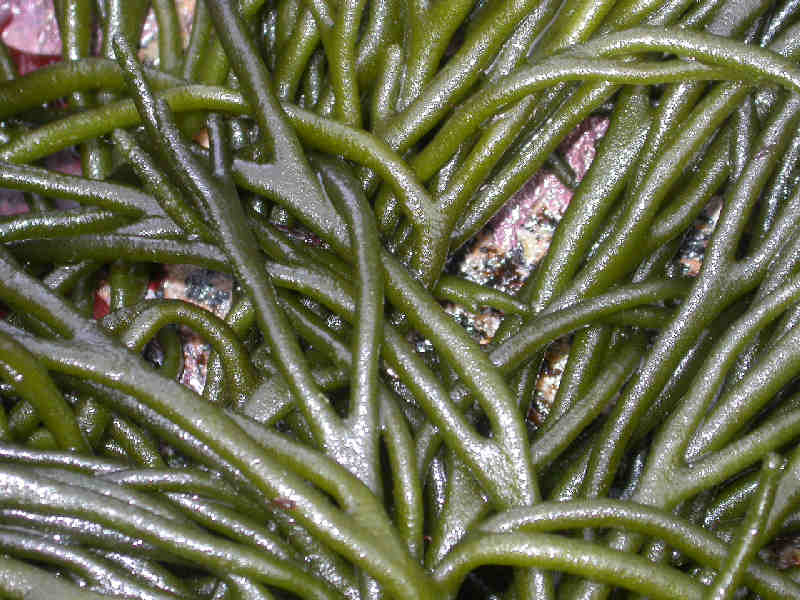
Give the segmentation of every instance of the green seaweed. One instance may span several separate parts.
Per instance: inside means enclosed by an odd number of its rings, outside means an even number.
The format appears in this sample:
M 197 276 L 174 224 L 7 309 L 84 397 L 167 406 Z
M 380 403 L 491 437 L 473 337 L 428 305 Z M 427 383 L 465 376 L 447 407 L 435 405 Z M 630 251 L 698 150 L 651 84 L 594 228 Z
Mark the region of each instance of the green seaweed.
M 12 598 L 217 598 L 602 600 L 611 597 L 678 599 L 800 598 L 800 584 L 762 551 L 796 531 L 800 486 L 800 324 L 800 189 L 796 184 L 800 141 L 800 4 L 794 0 L 596 0 L 590 1 L 198 0 L 187 45 L 183 42 L 175 1 L 153 0 L 158 27 L 158 63 L 144 66 L 136 53 L 147 2 L 66 0 L 55 2 L 65 61 L 20 77 L 0 41 L 1 187 L 24 191 L 32 212 L 0 219 L 0 545 L 0 596 Z M 502 206 L 543 166 L 575 192 L 543 261 L 515 295 L 457 277 L 447 267 Z M 185 263 L 229 273 L 236 283 L 233 307 L 224 319 L 186 301 L 144 298 L 153 265 Z M 557 148 L 586 117 L 603 113 L 611 122 L 588 172 L 579 180 Z M 566 335 L 572 346 L 553 406 L 534 423 L 528 416 L 544 351 Z M 717 196 L 724 201 L 696 278 L 675 269 L 675 254 L 705 207 Z M 212 347 L 201 395 L 178 383 L 182 352 L 176 326 L 188 326 Z M 442 308 L 446 301 L 505 313 L 492 343 L 482 346 Z M 39 160 L 75 145 L 81 154 L 83 176 L 65 175 L 40 166 Z M 101 276 L 111 286 L 111 314 L 94 320 L 87 311 Z M 104 33 L 100 56 L 89 56 L 93 26 Z M 42 117 L 42 107 L 66 98 L 70 110 Z M 164 350 L 157 369 L 143 355 L 154 343 Z M 55 209 L 53 199 L 81 206 Z

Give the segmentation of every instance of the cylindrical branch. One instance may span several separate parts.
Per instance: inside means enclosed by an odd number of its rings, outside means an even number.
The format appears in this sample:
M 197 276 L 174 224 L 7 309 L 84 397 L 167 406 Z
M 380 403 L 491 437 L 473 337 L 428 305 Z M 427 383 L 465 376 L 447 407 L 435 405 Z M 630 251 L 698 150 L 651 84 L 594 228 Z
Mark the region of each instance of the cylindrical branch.
M 428 413 L 430 418 L 437 422 L 447 433 L 448 438 L 473 466 L 481 470 L 486 481 L 494 481 L 495 474 L 486 470 L 486 466 L 476 461 L 476 454 L 482 445 L 481 439 L 459 414 L 449 408 L 450 403 L 443 385 L 424 362 L 413 350 L 401 334 L 385 324 L 383 334 L 384 357 L 401 378 L 409 383 L 418 400 Z M 323 303 L 330 309 L 350 322 L 355 318 L 355 306 L 352 290 L 349 286 L 319 269 L 271 264 L 268 269 L 276 285 L 300 291 Z M 500 482 L 494 482 L 492 486 L 497 487 Z
M 330 81 L 333 93 L 336 98 L 336 118 L 345 124 L 361 129 L 364 124 L 356 65 L 356 42 L 366 1 L 362 0 L 343 0 L 339 5 L 334 25 L 331 31 L 327 51 Z
M 514 94 L 514 87 L 513 82 L 525 80 L 512 75 L 507 81 L 512 85 L 506 85 L 496 88 L 491 88 L 482 93 L 486 97 L 491 98 L 492 93 L 497 94 L 506 94 L 504 93 Z M 464 114 L 470 114 L 474 115 L 477 122 L 482 122 L 488 115 L 475 110 L 476 106 L 471 106 L 469 100 L 459 110 L 459 114 L 463 117 Z M 599 54 L 602 56 L 605 51 L 612 52 L 613 50 L 610 45 L 608 48 L 604 47 L 594 48 L 593 45 L 588 53 L 594 55 Z M 424 158 L 420 154 L 415 163 L 424 168 L 431 168 L 430 161 Z M 553 66 L 557 68 L 559 61 L 565 60 L 561 57 L 557 57 L 554 59 L 548 59 L 554 61 Z M 542 64 L 542 68 L 546 71 L 546 66 L 550 62 L 546 59 Z M 627 65 L 635 69 L 634 63 L 627 62 Z M 581 46 L 577 46 L 576 52 L 580 53 Z M 432 152 L 428 148 L 423 152 Z M 536 72 L 537 64 L 532 72 Z M 471 109 L 464 112 L 467 107 Z M 593 42 L 596 46 L 599 42 Z M 481 97 L 477 95 L 473 98 Z M 740 49 L 745 47 L 741 45 Z M 777 68 L 774 73 L 777 74 Z M 723 75 L 722 78 L 728 78 Z M 686 41 L 681 38 L 681 41 Z M 711 58 L 712 62 L 715 59 Z
M 525 97 L 533 92 L 564 81 L 585 81 L 591 79 L 626 84 L 666 83 L 671 81 L 728 79 L 735 74 L 726 68 L 711 67 L 700 63 L 687 63 L 683 61 L 649 62 L 632 62 L 610 59 L 596 58 L 591 61 L 582 57 L 559 57 L 548 59 L 515 72 L 491 88 L 480 91 L 463 103 L 437 133 L 432 142 L 412 160 L 412 164 L 421 170 L 420 176 L 424 181 L 453 154 L 460 143 L 505 105 Z
M 758 488 L 744 521 L 741 525 L 739 534 L 729 550 L 727 560 L 719 571 L 707 596 L 711 600 L 727 600 L 733 598 L 749 564 L 765 542 L 765 527 L 775 498 L 775 494 L 780 478 L 780 468 L 783 461 L 781 457 L 771 453 L 764 462 Z
M 466 185 L 458 184 L 443 195 L 442 202 L 457 214 L 463 212 L 455 207 L 461 207 L 476 190 L 478 185 L 485 177 L 496 159 L 491 157 L 495 150 L 499 152 L 508 147 L 517 131 L 512 123 L 516 120 L 526 121 L 532 110 L 534 115 L 541 105 L 547 103 L 544 97 L 538 99 L 535 95 L 522 100 L 504 115 L 494 127 L 498 131 L 485 133 L 480 143 L 493 149 L 491 153 L 483 149 L 474 151 L 475 158 L 464 165 L 465 174 L 460 178 L 465 180 Z M 536 57 L 541 58 L 553 50 L 585 39 L 597 26 L 610 7 L 609 3 L 597 2 L 559 12 L 555 23 L 536 47 Z M 522 150 L 522 157 L 527 164 L 523 171 L 529 176 L 554 156 L 554 145 L 567 134 L 565 128 L 551 130 L 548 135 L 538 136 L 538 122 L 534 118 L 525 128 L 537 123 L 535 138 L 523 135 L 515 150 Z M 497 191 L 501 192 L 489 203 L 483 202 L 482 210 L 468 232 L 459 231 L 455 239 L 456 245 L 461 245 L 481 227 L 513 191 L 514 186 L 522 183 L 523 176 L 509 178 Z M 646 3 L 636 9 L 615 7 L 615 11 L 624 15 L 623 20 L 630 25 L 635 24 L 656 6 Z M 680 13 L 667 10 L 660 14 L 654 13 L 647 16 L 651 23 L 663 26 L 673 21 Z M 614 88 L 603 90 L 604 84 L 589 84 L 600 97 L 605 93 L 610 95 Z M 539 145 L 531 151 L 524 146 L 535 141 L 539 137 Z M 617 173 L 624 170 L 619 164 L 608 170 Z M 662 126 L 669 128 L 669 123 L 665 121 Z M 564 88 L 567 96 L 572 92 Z M 561 115 L 565 111 L 555 111 Z M 568 120 L 567 124 L 575 124 Z M 547 270 L 539 269 L 540 273 Z
M 354 438 L 360 448 L 354 458 L 358 464 L 347 465 L 375 492 L 379 494 L 378 447 L 378 369 L 383 328 L 384 298 L 383 274 L 379 260 L 381 246 L 374 218 L 367 201 L 354 177 L 348 173 L 345 166 L 320 158 L 315 161 L 322 180 L 334 204 L 344 216 L 351 233 L 351 245 L 355 251 L 354 265 L 356 273 L 356 310 L 353 328 L 352 357 L 352 373 L 348 414 L 345 421 L 347 432 L 340 442 L 345 442 L 336 455 L 346 456 L 346 449 Z
M 61 577 L 57 577 L 49 571 L 10 557 L 1 557 L 0 562 L 0 590 L 11 597 L 25 597 L 34 600 L 43 600 L 56 597 L 66 600 L 100 600 L 108 597 L 108 593 L 99 593 L 94 591 L 83 589 L 66 581 Z M 165 594 L 161 595 L 155 594 L 151 598 L 170 597 Z M 136 586 L 133 591 L 138 591 Z M 67 554 L 66 550 L 61 553 Z
M 230 568 L 235 572 L 254 576 L 264 582 L 298 592 L 304 597 L 330 600 L 337 596 L 291 561 L 270 556 L 213 536 L 179 521 L 174 521 L 89 490 L 57 482 L 49 478 L 38 476 L 19 467 L 5 467 L 2 473 L 6 482 L 2 502 L 6 506 L 24 506 L 28 509 L 53 507 L 56 503 L 63 515 L 80 516 L 110 527 L 123 530 L 152 543 L 177 559 L 192 561 L 211 570 Z M 50 497 L 50 502 L 42 501 Z
M 115 484 L 144 492 L 159 493 L 196 494 L 201 496 L 214 497 L 217 501 L 226 503 L 240 512 L 267 519 L 268 515 L 264 509 L 244 495 L 237 489 L 222 479 L 218 473 L 211 473 L 197 469 L 184 469 L 176 470 L 165 468 L 129 469 L 125 468 L 101 474 L 104 479 Z
M 625 309 L 662 300 L 684 296 L 690 288 L 687 281 L 656 280 L 643 283 L 619 287 L 613 291 L 558 309 L 553 310 L 524 326 L 518 333 L 493 350 L 490 355 L 492 362 L 506 373 L 513 372 L 533 350 L 541 348 L 551 341 L 580 327 L 585 326 L 600 318 L 616 313 Z
M 538 470 L 544 469 L 574 441 L 582 431 L 588 427 L 592 420 L 601 413 L 622 387 L 625 381 L 638 366 L 647 343 L 642 335 L 634 335 L 627 343 L 623 343 L 612 349 L 614 358 L 608 366 L 596 377 L 591 386 L 579 400 L 574 404 L 557 420 L 548 422 L 546 426 L 537 432 L 537 436 L 531 446 L 532 459 Z
M 153 216 L 163 216 L 163 212 L 153 198 L 131 187 L 105 182 L 93 181 L 44 169 L 38 167 L 6 164 L 0 168 L 0 182 L 5 188 L 16 189 L 74 201 L 83 204 L 130 215 L 131 217 L 148 215 Z
M 115 145 L 124 155 L 126 159 L 143 183 L 145 187 L 155 198 L 165 213 L 190 236 L 199 238 L 210 243 L 214 243 L 214 236 L 195 207 L 190 204 L 179 189 L 173 184 L 153 159 L 137 142 L 133 134 L 119 128 L 112 135 Z
M 0 376 L 13 386 L 15 393 L 34 407 L 37 416 L 46 426 L 62 449 L 85 453 L 92 453 L 79 428 L 74 413 L 46 371 L 25 348 L 11 337 L 0 333 Z M 2 418 L 3 429 L 7 429 L 8 425 L 3 411 Z
M 437 568 L 434 577 L 447 593 L 447 598 L 454 598 L 460 584 L 470 571 L 480 566 L 488 564 L 535 567 L 583 576 L 655 598 L 671 600 L 677 597 L 695 600 L 704 599 L 704 586 L 677 569 L 652 563 L 644 557 L 615 551 L 586 541 L 541 533 L 505 533 L 501 534 L 474 534 L 453 549 Z
M 183 53 L 183 43 L 180 24 L 175 2 L 171 0 L 153 0 L 153 8 L 158 24 L 159 70 L 168 73 L 176 74 L 179 70 Z
M 294 30 L 282 49 L 273 71 L 273 77 L 277 96 L 283 101 L 290 101 L 294 100 L 299 85 L 303 76 L 303 73 L 310 60 L 312 65 L 309 70 L 314 69 L 312 57 L 320 41 L 320 33 L 314 16 L 310 8 L 305 8 L 299 16 Z M 317 93 L 321 94 L 321 86 Z M 320 97 L 316 97 L 317 103 Z
M 800 370 L 800 359 L 797 355 L 797 346 L 800 332 L 796 327 L 778 344 L 759 359 L 737 385 L 723 392 L 713 409 L 706 417 L 705 422 L 698 428 L 686 449 L 686 457 L 690 462 L 707 452 L 712 452 L 721 448 L 747 423 L 769 402 L 780 389 L 795 377 Z
M 380 433 L 389 456 L 393 486 L 396 492 L 393 500 L 396 512 L 395 522 L 413 554 L 421 552 L 423 523 L 421 491 L 415 460 L 413 443 L 406 418 L 398 405 L 398 399 L 381 384 L 378 390 L 380 410 Z M 339 334 L 330 330 L 325 322 L 289 294 L 278 292 L 282 307 L 292 321 L 299 335 L 308 342 L 322 349 L 334 363 L 340 365 L 347 382 L 353 366 L 353 356 L 346 343 Z M 252 418 L 270 425 L 274 423 L 293 407 L 295 401 L 287 389 L 279 390 L 279 396 L 271 399 L 270 406 L 251 406 L 262 404 L 256 392 L 244 413 Z M 315 371 L 314 375 L 320 385 L 324 385 L 321 371 Z
M 189 263 L 222 272 L 231 272 L 230 262 L 216 246 L 198 242 L 189 242 L 175 239 L 151 238 L 133 235 L 125 235 L 113 234 L 82 235 L 71 237 L 68 245 L 57 239 L 38 239 L 24 240 L 8 244 L 8 249 L 15 255 L 29 260 L 49 262 L 58 260 L 76 264 L 82 261 L 89 260 L 108 263 L 118 259 L 134 262 L 146 262 L 168 264 L 184 264 Z
M 91 3 L 87 0 L 61 0 L 55 3 L 62 43 L 62 55 L 65 60 L 76 61 L 89 55 L 92 34 L 93 8 Z M 108 176 L 112 166 L 112 162 L 110 148 L 100 139 L 86 141 L 81 147 L 81 160 L 83 174 L 92 179 L 103 179 Z M 91 102 L 91 98 L 80 92 L 75 92 L 70 95 L 69 102 L 76 109 L 86 108 Z
M 110 232 L 130 221 L 129 217 L 107 210 L 81 209 L 77 210 L 40 212 L 0 218 L 0 241 L 6 242 L 24 239 L 62 237 L 66 237 L 78 234 Z
M 496 289 L 481 285 L 466 279 L 449 275 L 442 275 L 434 288 L 432 292 L 439 300 L 446 300 L 464 306 L 470 310 L 476 311 L 483 307 L 492 307 L 507 313 L 527 315 L 531 312 L 531 307 L 512 296 Z
M 701 565 L 716 569 L 724 566 L 728 553 L 728 547 L 709 531 L 684 519 L 655 508 L 624 501 L 600 499 L 596 500 L 574 500 L 569 503 L 549 502 L 525 509 L 514 509 L 491 517 L 477 526 L 477 531 L 497 533 L 508 533 L 516 531 L 547 532 L 592 527 L 612 527 L 652 535 L 665 541 Z M 791 595 L 797 593 L 798 584 L 774 568 L 756 559 L 748 563 L 744 577 L 748 585 L 765 594 Z
M 146 344 L 163 328 L 170 324 L 180 324 L 188 326 L 201 335 L 214 349 L 222 361 L 230 401 L 237 407 L 243 406 L 258 383 L 258 378 L 254 371 L 246 350 L 244 346 L 237 336 L 224 321 L 212 313 L 195 305 L 178 300 L 147 300 L 135 305 L 110 314 L 104 318 L 102 325 L 106 330 L 119 336 L 122 343 L 135 352 L 141 352 Z
M 97 90 L 112 92 L 123 91 L 125 86 L 121 69 L 111 59 L 87 57 L 67 62 L 61 62 L 38 69 L 18 78 L 0 83 L 0 115 L 4 118 L 38 107 L 44 102 L 50 102 L 74 92 Z M 148 79 L 155 89 L 163 89 L 181 84 L 182 80 L 155 69 L 146 69 Z
M 401 111 L 421 94 L 425 86 L 434 75 L 439 64 L 446 51 L 452 37 L 472 8 L 472 2 L 461 0 L 446 3 L 440 2 L 431 3 L 421 2 L 410 2 L 408 9 L 408 36 L 406 43 L 407 65 L 398 107 Z

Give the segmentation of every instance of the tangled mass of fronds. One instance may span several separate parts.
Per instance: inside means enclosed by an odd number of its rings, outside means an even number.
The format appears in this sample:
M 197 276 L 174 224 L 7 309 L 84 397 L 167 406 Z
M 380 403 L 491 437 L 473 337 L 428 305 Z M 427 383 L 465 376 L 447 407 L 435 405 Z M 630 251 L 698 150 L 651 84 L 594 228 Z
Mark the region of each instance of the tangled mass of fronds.
M 800 221 L 800 2 L 761 0 L 199 0 L 185 44 L 173 0 L 151 0 L 158 24 L 158 60 L 141 62 L 137 51 L 149 0 L 56 0 L 63 61 L 19 76 L 5 46 L 0 47 L 0 187 L 24 192 L 29 211 L 0 219 L 0 440 L 0 596 L 11 598 L 426 600 L 457 598 L 529 600 L 800 598 L 800 585 L 791 550 L 776 553 L 800 521 Z M 543 260 L 515 295 L 453 275 L 451 266 L 466 244 L 545 163 L 576 189 Z M 224 319 L 192 303 L 144 293 L 158 268 L 189 263 L 234 276 L 234 304 Z M 574 127 L 596 115 L 607 115 L 609 127 L 584 178 L 576 183 L 558 148 Z M 553 404 L 528 419 L 543 353 L 565 335 L 572 343 Z M 701 212 L 721 199 L 722 208 L 697 276 L 688 276 L 674 260 Z M 441 307 L 445 300 L 501 310 L 505 316 L 491 343 L 481 346 Z M 177 326 L 188 326 L 213 348 L 201 394 L 180 384 L 182 349 Z M 82 176 L 46 168 L 47 157 L 74 146 L 82 157 Z M 111 284 L 110 313 L 97 319 L 91 307 L 100 278 Z

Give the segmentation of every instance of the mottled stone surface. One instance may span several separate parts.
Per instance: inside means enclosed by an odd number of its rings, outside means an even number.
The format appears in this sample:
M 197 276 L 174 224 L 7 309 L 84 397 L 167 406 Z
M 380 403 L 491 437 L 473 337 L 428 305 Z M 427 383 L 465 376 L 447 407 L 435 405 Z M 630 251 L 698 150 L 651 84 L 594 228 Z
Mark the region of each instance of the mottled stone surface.
M 7 22 L 2 34 L 2 40 L 6 45 L 23 53 L 35 55 L 61 55 L 61 44 L 58 27 L 54 13 L 52 0 L 0 0 L 0 26 Z

